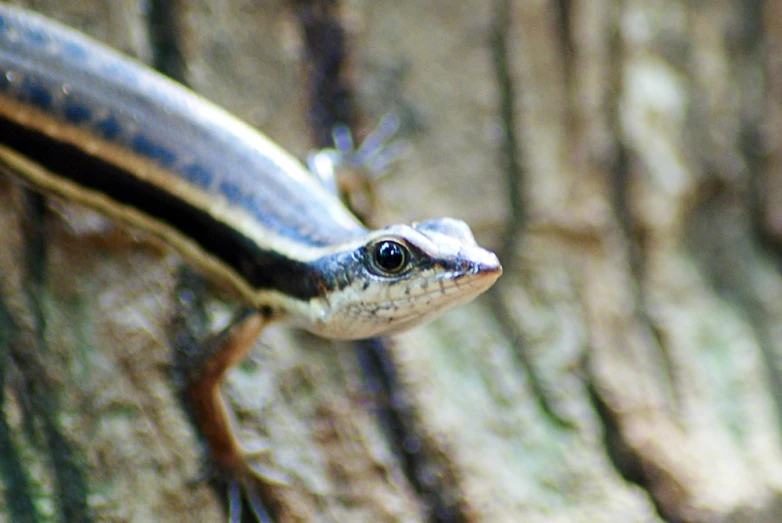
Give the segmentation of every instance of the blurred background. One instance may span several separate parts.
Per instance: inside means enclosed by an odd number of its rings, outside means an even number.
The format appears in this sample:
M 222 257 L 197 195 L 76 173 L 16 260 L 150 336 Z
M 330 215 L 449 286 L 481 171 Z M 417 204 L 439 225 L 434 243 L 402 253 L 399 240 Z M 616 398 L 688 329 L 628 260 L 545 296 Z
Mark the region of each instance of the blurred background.
M 277 521 L 594 522 L 782 522 L 782 29 L 782 2 L 771 0 L 523 0 L 404 2 L 373 0 L 36 1 L 10 2 L 45 14 L 167 73 L 255 126 L 300 158 L 328 144 L 332 124 L 346 123 L 359 141 L 388 113 L 398 116 L 404 152 L 393 170 L 355 200 L 356 212 L 373 226 L 449 215 L 467 221 L 481 244 L 498 252 L 506 272 L 489 294 L 427 326 L 397 337 L 381 349 L 333 343 L 277 327 L 267 330 L 251 358 L 232 373 L 226 388 L 246 440 L 270 446 L 263 463 L 291 477 L 291 485 L 272 487 L 269 501 Z M 135 231 L 120 229 L 88 211 L 52 200 L 39 215 L 46 256 L 30 274 L 30 231 L 20 187 L 4 176 L 0 178 L 0 407 L 0 521 L 223 521 L 222 494 L 202 482 L 204 453 L 177 399 L 168 340 L 179 260 Z

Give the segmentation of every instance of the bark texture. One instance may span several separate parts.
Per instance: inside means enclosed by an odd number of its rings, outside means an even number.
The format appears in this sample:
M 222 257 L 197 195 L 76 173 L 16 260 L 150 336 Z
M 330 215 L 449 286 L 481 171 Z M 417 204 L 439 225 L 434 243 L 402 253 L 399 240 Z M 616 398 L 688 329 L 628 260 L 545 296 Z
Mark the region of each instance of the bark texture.
M 397 337 L 388 352 L 397 383 L 390 401 L 401 414 L 404 441 L 389 442 L 352 346 L 328 342 L 278 327 L 267 330 L 250 360 L 233 371 L 226 389 L 248 443 L 265 443 L 271 451 L 260 460 L 291 478 L 291 485 L 273 488 L 278 521 L 651 522 L 774 522 L 782 520 L 782 12 L 777 0 L 615 0 L 412 2 L 353 0 L 338 5 L 350 52 L 349 80 L 367 127 L 390 111 L 400 116 L 408 151 L 397 172 L 377 183 L 373 225 L 451 215 L 469 222 L 480 243 L 499 251 L 506 271 L 492 293 L 424 328 Z M 222 521 L 222 496 L 202 482 L 203 451 L 177 399 L 167 338 L 180 262 L 174 255 L 82 208 L 30 196 L 2 175 L 0 195 L 0 521 Z M 251 123 L 301 158 L 311 147 L 301 37 L 289 1 L 17 1 L 175 75 L 196 91 Z M 210 302 L 217 317 L 226 306 Z

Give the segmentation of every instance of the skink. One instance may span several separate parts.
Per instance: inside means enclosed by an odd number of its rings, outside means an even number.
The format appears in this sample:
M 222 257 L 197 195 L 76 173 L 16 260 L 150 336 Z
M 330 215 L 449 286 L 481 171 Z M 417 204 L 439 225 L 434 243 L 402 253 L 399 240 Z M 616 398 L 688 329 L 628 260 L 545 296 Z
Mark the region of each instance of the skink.
M 282 319 L 318 335 L 339 339 L 357 339 L 399 332 L 421 323 L 484 292 L 502 274 L 497 256 L 477 245 L 466 223 L 449 218 L 368 230 L 297 161 L 258 132 L 188 90 L 80 34 L 31 13 L 0 4 L 0 164 L 36 190 L 85 205 L 129 225 L 140 228 L 176 250 L 220 288 L 254 310 L 226 331 L 189 386 L 193 410 L 218 465 L 246 486 L 252 475 L 234 435 L 218 389 L 225 372 L 245 355 L 264 326 Z

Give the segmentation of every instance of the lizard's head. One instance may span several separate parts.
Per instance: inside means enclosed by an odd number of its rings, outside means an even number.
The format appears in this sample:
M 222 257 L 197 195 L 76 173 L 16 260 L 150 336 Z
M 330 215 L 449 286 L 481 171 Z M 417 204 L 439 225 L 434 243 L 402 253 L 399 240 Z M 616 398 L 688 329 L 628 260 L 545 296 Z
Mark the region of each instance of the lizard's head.
M 491 287 L 503 271 L 495 254 L 478 246 L 468 226 L 462 221 L 447 218 L 426 221 L 410 225 L 396 225 L 368 233 L 360 245 L 354 245 L 311 262 L 323 277 L 323 293 L 309 301 L 309 314 L 298 316 L 309 318 L 301 327 L 323 336 L 339 339 L 358 339 L 396 333 L 430 320 L 448 310 L 471 300 Z

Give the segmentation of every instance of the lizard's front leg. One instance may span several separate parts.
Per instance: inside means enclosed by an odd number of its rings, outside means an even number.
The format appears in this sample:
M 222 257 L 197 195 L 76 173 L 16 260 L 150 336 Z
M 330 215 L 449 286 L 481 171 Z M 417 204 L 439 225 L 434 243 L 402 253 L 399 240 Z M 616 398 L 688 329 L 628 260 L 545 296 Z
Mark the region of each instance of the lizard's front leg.
M 262 312 L 248 310 L 235 317 L 231 324 L 220 332 L 200 342 L 193 336 L 179 332 L 180 339 L 175 341 L 176 358 L 176 371 L 179 378 L 182 399 L 207 448 L 213 466 L 228 488 L 229 522 L 239 522 L 243 497 L 258 521 L 264 523 L 272 522 L 262 503 L 264 485 L 285 482 L 277 475 L 270 475 L 260 467 L 253 466 L 250 459 L 253 453 L 245 448 L 237 437 L 233 415 L 222 394 L 221 387 L 227 372 L 246 357 L 269 319 Z

